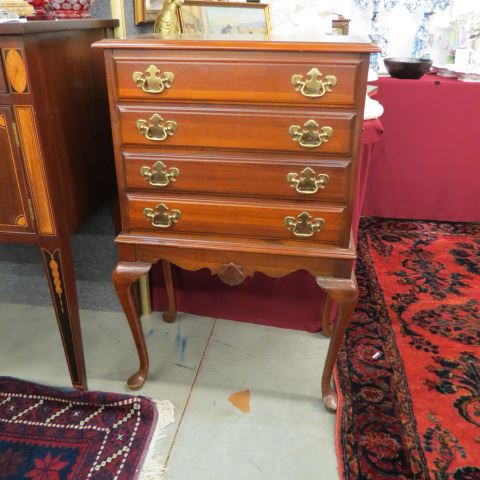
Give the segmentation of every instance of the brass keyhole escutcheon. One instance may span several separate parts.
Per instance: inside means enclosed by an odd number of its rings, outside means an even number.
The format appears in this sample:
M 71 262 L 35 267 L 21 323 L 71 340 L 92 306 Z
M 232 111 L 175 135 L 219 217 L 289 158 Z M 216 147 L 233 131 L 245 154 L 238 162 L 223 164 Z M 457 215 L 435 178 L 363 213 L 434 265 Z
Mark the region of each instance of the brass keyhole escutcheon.
M 154 227 L 163 228 L 168 228 L 175 224 L 180 220 L 181 216 L 181 212 L 175 209 L 171 210 L 164 204 L 160 204 L 153 208 L 145 208 L 143 212 L 146 218 Z
M 303 238 L 311 237 L 318 232 L 324 227 L 325 223 L 324 219 L 320 218 L 314 218 L 307 212 L 301 212 L 296 218 L 292 216 L 285 217 L 284 222 L 288 230 L 292 231 L 295 236 Z
M 297 91 L 306 97 L 313 98 L 321 97 L 328 93 L 332 92 L 333 87 L 337 85 L 337 78 L 332 75 L 326 75 L 324 81 L 322 78 L 322 74 L 318 69 L 314 67 L 307 73 L 306 78 L 302 75 L 298 74 L 294 74 L 291 78 L 291 82 L 295 89 Z
M 133 72 L 132 79 L 138 87 L 147 93 L 158 94 L 171 87 L 175 79 L 173 72 L 166 72 L 162 73 L 155 65 L 151 64 L 146 70 L 145 73 L 138 71 Z
M 333 128 L 329 126 L 324 126 L 320 128 L 318 124 L 314 119 L 309 119 L 302 127 L 298 125 L 291 125 L 289 128 L 289 134 L 294 142 L 298 142 L 302 147 L 309 148 L 316 148 L 329 141 L 327 140 L 333 136 Z
M 150 185 L 155 186 L 163 187 L 168 185 L 176 181 L 180 173 L 179 169 L 175 167 L 171 167 L 167 169 L 166 165 L 160 161 L 156 161 L 152 167 L 146 166 L 141 166 L 140 173 Z
M 150 140 L 155 141 L 163 141 L 170 136 L 173 136 L 177 129 L 177 123 L 174 121 L 164 121 L 163 117 L 158 114 L 153 114 L 148 121 L 143 119 L 138 119 L 136 123 L 137 128 L 142 136 Z
M 292 172 L 287 174 L 287 181 L 291 187 L 296 189 L 297 192 L 304 194 L 313 194 L 326 187 L 330 179 L 329 175 L 321 173 L 323 174 L 317 174 L 312 168 L 308 167 L 303 169 L 300 174 Z

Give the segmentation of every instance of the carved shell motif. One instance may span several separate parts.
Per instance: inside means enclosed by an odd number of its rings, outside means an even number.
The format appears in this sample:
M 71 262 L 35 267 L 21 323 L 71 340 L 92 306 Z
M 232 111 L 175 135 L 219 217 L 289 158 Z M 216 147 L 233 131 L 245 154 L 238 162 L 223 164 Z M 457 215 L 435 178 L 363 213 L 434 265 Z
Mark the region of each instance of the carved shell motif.
M 230 286 L 236 286 L 242 283 L 246 278 L 246 276 L 243 270 L 243 267 L 233 263 L 229 263 L 222 266 L 218 273 L 220 280 L 224 283 Z

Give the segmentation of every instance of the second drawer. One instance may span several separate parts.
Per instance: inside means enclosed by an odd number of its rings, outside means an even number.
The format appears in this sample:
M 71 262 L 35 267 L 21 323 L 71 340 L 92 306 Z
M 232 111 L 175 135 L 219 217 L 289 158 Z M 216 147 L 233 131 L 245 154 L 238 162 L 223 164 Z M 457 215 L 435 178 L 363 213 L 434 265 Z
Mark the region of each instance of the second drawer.
M 185 192 L 264 197 L 275 197 L 299 199 L 326 200 L 343 202 L 347 200 L 350 175 L 350 161 L 341 159 L 324 161 L 313 158 L 301 161 L 287 156 L 250 156 L 237 154 L 233 155 L 210 155 L 202 153 L 183 155 L 181 153 L 168 155 L 146 154 L 138 152 L 124 152 L 126 189 L 147 189 L 159 192 Z
M 346 207 L 341 206 L 313 205 L 304 205 L 286 202 L 234 201 L 197 197 L 163 196 L 148 197 L 141 195 L 127 195 L 129 228 L 137 230 L 154 230 L 161 234 L 171 232 L 198 233 L 216 235 L 228 235 L 246 237 L 258 237 L 266 239 L 294 239 L 332 244 L 341 244 L 347 236 L 347 229 Z
M 308 109 L 268 108 L 249 107 L 239 108 L 221 106 L 146 105 L 127 105 L 123 104 L 119 107 L 120 131 L 123 145 L 142 145 L 173 148 L 207 148 L 253 150 L 268 150 L 302 152 L 306 154 L 351 154 L 353 131 L 356 115 L 355 111 L 324 111 Z

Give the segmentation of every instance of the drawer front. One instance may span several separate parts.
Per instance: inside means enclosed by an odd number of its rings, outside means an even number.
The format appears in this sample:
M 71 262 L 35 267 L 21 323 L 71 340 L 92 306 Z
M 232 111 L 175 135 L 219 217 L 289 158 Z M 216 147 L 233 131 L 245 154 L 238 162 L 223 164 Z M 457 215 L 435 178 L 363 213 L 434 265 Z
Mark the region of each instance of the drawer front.
M 2 60 L 0 57 L 0 92 L 3 93 L 7 92 L 7 85 L 5 77 L 3 63 L 2 64 Z
M 291 57 L 280 63 L 273 62 L 267 58 L 251 58 L 252 54 L 241 57 L 228 56 L 220 61 L 206 54 L 194 56 L 187 63 L 184 51 L 181 55 L 169 55 L 153 56 L 139 60 L 117 58 L 115 62 L 117 79 L 117 95 L 122 99 L 170 100 L 236 102 L 262 102 L 326 105 L 353 106 L 356 102 L 356 84 L 359 61 L 358 57 L 343 61 L 334 61 L 330 58 L 314 59 L 307 63 L 297 62 Z
M 121 135 L 123 144 L 153 145 L 179 147 L 225 148 L 286 151 L 310 153 L 326 153 L 351 154 L 351 138 L 354 124 L 355 112 L 333 112 L 301 110 L 245 108 L 241 109 L 180 107 L 162 105 L 143 108 L 120 105 Z
M 154 230 L 160 233 L 176 232 L 227 235 L 246 237 L 257 237 L 269 239 L 296 239 L 300 241 L 339 244 L 345 236 L 346 222 L 346 209 L 342 207 L 314 206 L 305 206 L 294 203 L 233 201 L 217 199 L 213 200 L 195 197 L 163 196 L 152 197 L 128 195 L 128 212 L 130 229 L 138 230 Z
M 127 189 L 146 189 L 158 192 L 184 192 L 265 197 L 277 197 L 304 200 L 327 200 L 341 202 L 347 201 L 350 172 L 350 162 L 346 160 L 320 161 L 314 158 L 300 161 L 291 156 L 260 157 L 244 156 L 210 156 L 192 153 L 188 155 L 152 155 L 137 153 L 124 153 Z
M 25 232 L 34 230 L 28 210 L 28 194 L 23 173 L 20 152 L 15 143 L 14 124 L 14 117 L 11 106 L 1 106 L 0 107 L 0 168 L 1 176 L 0 201 L 0 231 L 15 232 Z

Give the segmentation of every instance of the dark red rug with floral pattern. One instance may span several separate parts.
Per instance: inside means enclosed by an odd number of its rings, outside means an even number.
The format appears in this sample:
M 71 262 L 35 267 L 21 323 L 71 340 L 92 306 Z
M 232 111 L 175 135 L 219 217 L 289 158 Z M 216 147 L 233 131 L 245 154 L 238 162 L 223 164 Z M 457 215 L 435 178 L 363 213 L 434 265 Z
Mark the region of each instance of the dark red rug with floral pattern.
M 363 219 L 359 236 L 357 274 L 360 291 L 360 299 L 337 364 L 336 375 L 341 391 L 337 423 L 337 449 L 341 478 L 345 480 L 362 479 L 381 480 L 385 479 L 480 480 L 480 225 L 372 219 Z
M 144 397 L 95 392 L 64 391 L 5 377 L 0 377 L 0 480 L 129 480 L 138 478 L 157 423 L 158 404 Z M 162 469 L 158 468 L 158 476 L 148 478 L 161 478 Z

